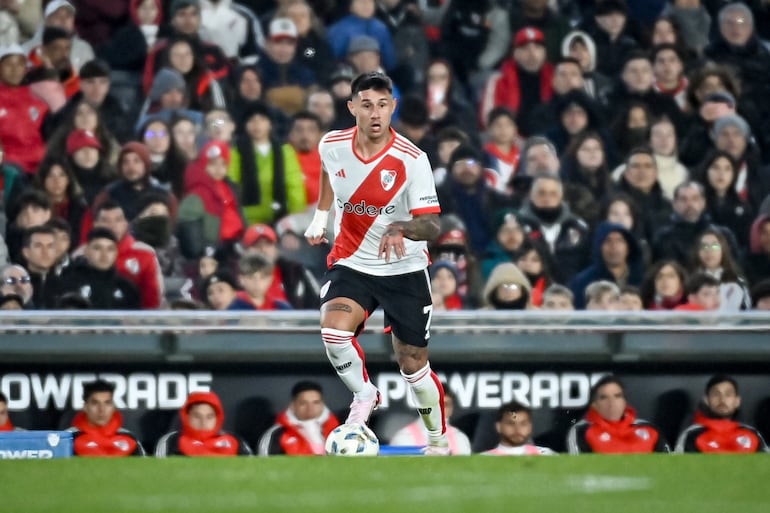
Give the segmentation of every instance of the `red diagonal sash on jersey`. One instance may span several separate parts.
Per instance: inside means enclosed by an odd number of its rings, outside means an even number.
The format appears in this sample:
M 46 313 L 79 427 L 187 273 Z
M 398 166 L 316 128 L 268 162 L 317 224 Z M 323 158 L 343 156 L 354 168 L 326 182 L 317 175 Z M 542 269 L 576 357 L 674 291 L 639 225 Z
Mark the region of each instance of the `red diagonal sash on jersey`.
M 375 207 L 379 209 L 387 206 L 403 186 L 406 180 L 405 166 L 401 160 L 391 155 L 386 155 L 380 162 L 369 174 L 359 187 L 351 196 L 348 202 L 355 206 L 363 202 L 369 207 Z M 328 261 L 329 266 L 340 259 L 349 257 L 359 248 L 367 233 L 379 215 L 358 215 L 352 212 L 345 212 L 342 216 L 339 236 L 335 240 L 334 247 L 330 253 Z M 381 172 L 386 170 L 395 171 L 395 182 L 386 191 L 384 186 Z

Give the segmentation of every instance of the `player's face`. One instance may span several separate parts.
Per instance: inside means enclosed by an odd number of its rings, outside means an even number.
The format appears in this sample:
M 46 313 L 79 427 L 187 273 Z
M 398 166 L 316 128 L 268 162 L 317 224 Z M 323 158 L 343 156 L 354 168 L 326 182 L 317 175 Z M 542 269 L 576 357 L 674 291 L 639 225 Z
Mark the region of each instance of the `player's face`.
M 324 405 L 322 397 L 318 391 L 312 390 L 308 390 L 298 394 L 292 401 L 291 408 L 298 420 L 305 421 L 317 418 L 320 416 L 324 409 Z
M 710 411 L 720 418 L 731 418 L 739 407 L 741 403 L 741 399 L 733 385 L 728 381 L 724 381 L 711 387 L 704 399 Z
M 89 422 L 94 425 L 99 426 L 105 426 L 111 419 L 115 411 L 115 406 L 113 400 L 113 393 L 105 391 L 103 392 L 95 392 L 87 399 L 84 405 L 84 411 Z
M 216 426 L 217 420 L 216 411 L 210 404 L 204 403 L 199 403 L 191 406 L 188 411 L 188 417 L 190 426 L 194 429 L 208 431 L 213 430 Z
M 500 437 L 500 441 L 503 445 L 515 447 L 523 445 L 529 441 L 531 437 L 533 429 L 531 419 L 528 413 L 524 412 L 512 412 L 505 414 L 501 420 L 496 423 L 496 429 Z
M 596 398 L 592 403 L 592 407 L 605 419 L 609 421 L 618 421 L 623 417 L 627 404 L 623 390 L 617 383 L 610 383 L 599 388 Z
M 360 92 L 354 96 L 352 100 L 348 102 L 348 107 L 351 113 L 355 118 L 358 129 L 368 139 L 374 141 L 379 141 L 390 136 L 389 131 L 392 115 L 396 107 L 396 101 L 390 93 L 384 90 L 381 91 L 369 89 Z

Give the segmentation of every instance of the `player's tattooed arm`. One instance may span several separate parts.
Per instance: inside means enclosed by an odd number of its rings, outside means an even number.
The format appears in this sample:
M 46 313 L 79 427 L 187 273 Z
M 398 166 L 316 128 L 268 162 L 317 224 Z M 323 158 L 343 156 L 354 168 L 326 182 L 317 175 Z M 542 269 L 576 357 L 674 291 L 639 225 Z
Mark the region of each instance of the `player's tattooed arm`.
M 431 241 L 438 237 L 440 230 L 439 214 L 424 214 L 416 216 L 410 221 L 392 223 L 387 227 L 386 235 L 395 235 L 400 234 L 409 239 L 414 240 L 422 240 Z

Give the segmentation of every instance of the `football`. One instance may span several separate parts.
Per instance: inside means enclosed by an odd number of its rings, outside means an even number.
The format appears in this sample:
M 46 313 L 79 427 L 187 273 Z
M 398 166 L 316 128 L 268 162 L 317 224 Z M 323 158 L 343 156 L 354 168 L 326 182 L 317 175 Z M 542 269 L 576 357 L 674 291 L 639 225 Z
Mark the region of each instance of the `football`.
M 325 442 L 325 450 L 328 455 L 341 456 L 376 456 L 379 452 L 379 442 L 373 431 L 364 425 L 354 424 L 341 424 L 330 433 Z

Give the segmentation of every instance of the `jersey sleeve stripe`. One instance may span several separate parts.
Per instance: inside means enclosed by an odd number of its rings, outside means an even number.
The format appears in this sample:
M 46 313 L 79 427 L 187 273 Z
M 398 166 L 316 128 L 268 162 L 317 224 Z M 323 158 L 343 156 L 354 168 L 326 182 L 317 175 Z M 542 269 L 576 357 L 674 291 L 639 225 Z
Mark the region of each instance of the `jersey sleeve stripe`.
M 420 152 L 408 147 L 397 141 L 396 141 L 393 146 L 395 148 L 405 153 L 414 158 L 418 158 L 420 154 Z
M 426 207 L 414 209 L 409 212 L 413 215 L 434 214 L 432 213 L 439 214 L 441 211 L 440 206 L 429 206 L 431 207 Z
M 406 148 L 410 149 L 415 152 L 420 153 L 422 150 L 413 143 L 408 139 L 404 137 L 400 134 L 398 134 L 397 141 L 398 142 L 403 144 Z

